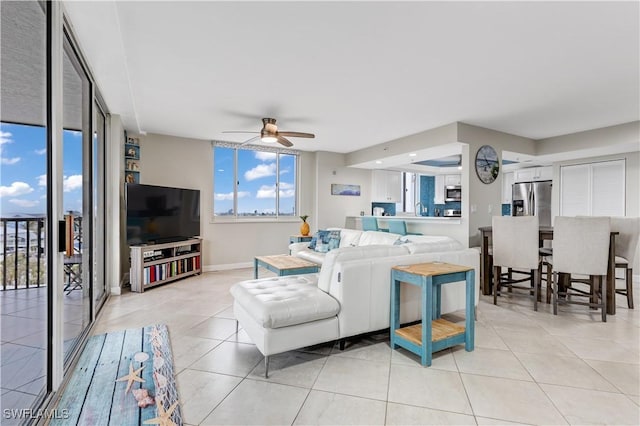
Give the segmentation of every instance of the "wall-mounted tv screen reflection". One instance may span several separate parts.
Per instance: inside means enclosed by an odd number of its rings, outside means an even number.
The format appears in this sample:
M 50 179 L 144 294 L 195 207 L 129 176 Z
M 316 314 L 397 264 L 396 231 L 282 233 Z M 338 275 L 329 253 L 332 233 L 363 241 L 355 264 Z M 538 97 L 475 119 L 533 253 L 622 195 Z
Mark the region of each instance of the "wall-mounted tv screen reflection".
M 177 241 L 183 240 L 200 235 L 200 190 L 177 188 L 140 184 L 126 184 L 126 195 L 127 241 L 128 245 L 136 245 Z

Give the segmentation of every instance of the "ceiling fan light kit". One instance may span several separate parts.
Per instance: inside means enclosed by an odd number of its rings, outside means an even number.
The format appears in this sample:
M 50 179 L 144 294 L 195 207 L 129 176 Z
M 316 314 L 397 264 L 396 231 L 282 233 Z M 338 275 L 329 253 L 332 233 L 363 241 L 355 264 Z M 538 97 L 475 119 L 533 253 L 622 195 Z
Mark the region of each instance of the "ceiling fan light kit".
M 286 147 L 290 147 L 294 145 L 286 138 L 284 136 L 292 137 L 315 138 L 315 135 L 311 133 L 296 132 L 290 131 L 278 131 L 275 118 L 262 118 L 263 128 L 261 129 L 259 139 L 263 142 L 271 143 L 273 142 L 277 142 Z M 258 133 L 249 131 L 246 132 L 242 131 L 226 131 L 222 133 Z M 242 145 L 258 139 L 258 137 L 254 137 L 242 143 Z

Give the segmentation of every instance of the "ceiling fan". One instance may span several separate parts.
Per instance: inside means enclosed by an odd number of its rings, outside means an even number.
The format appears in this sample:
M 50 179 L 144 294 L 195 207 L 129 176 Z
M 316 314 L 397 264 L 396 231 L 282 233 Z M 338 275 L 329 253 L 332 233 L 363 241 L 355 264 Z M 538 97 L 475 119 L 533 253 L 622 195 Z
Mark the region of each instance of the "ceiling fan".
M 285 137 L 315 138 L 315 135 L 311 133 L 307 133 L 290 131 L 278 131 L 278 128 L 276 124 L 276 119 L 272 118 L 262 118 L 263 126 L 260 132 L 248 131 L 225 131 L 221 133 L 259 133 L 259 136 L 253 137 L 242 143 L 242 145 L 259 140 L 266 142 L 277 142 L 286 147 L 290 147 L 294 144 Z

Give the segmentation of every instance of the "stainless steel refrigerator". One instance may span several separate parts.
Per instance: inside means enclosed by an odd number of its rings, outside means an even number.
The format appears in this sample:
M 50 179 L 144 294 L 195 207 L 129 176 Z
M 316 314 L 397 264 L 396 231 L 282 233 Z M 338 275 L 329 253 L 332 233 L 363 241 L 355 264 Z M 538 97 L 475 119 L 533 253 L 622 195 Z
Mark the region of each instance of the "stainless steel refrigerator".
M 551 226 L 551 203 L 552 181 L 541 181 L 537 182 L 531 182 L 517 183 L 513 184 L 512 193 L 512 216 L 539 216 L 539 226 Z

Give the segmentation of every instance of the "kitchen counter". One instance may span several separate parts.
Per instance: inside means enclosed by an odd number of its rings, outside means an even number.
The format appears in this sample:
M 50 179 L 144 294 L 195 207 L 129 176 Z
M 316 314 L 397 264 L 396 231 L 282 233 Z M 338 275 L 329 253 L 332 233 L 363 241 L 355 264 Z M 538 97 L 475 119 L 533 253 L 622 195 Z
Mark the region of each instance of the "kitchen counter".
M 421 222 L 449 224 L 461 224 L 461 217 L 445 217 L 423 216 L 414 216 L 406 215 L 408 216 L 401 215 L 403 216 L 368 216 L 377 218 L 382 225 L 388 220 L 403 220 L 408 223 L 417 222 Z M 351 219 L 355 219 L 357 222 L 362 216 L 347 216 L 347 220 Z

